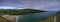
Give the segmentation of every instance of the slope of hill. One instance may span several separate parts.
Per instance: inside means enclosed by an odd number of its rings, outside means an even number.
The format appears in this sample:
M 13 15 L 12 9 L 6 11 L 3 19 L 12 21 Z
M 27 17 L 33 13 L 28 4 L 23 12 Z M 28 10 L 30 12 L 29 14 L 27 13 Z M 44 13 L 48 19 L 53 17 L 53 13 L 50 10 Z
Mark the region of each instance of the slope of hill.
M 14 15 L 18 15 L 30 13 L 35 13 L 44 12 L 46 11 L 41 10 L 29 9 L 24 9 L 18 10 L 6 9 L 0 9 L 0 13 L 7 14 L 8 14 L 12 15 L 10 14 Z

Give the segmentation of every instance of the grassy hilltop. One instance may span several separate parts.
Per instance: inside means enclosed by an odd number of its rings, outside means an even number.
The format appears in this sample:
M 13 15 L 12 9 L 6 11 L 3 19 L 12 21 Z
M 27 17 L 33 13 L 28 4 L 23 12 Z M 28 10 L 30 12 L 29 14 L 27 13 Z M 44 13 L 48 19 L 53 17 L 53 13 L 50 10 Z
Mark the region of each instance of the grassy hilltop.
M 22 14 L 33 13 L 45 12 L 45 11 L 40 10 L 28 9 L 24 9 L 18 10 L 6 9 L 0 9 L 0 13 L 7 14 L 18 15 Z

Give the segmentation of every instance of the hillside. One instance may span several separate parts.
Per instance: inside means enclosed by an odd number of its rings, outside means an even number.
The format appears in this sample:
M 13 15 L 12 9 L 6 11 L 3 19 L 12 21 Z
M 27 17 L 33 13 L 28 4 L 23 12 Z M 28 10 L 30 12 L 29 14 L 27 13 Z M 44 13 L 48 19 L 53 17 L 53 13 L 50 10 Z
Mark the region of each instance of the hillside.
M 3 14 L 8 14 L 12 15 L 10 14 L 14 15 L 18 15 L 30 13 L 35 13 L 44 12 L 46 11 L 41 10 L 29 9 L 24 9 L 18 10 L 6 9 L 0 9 L 0 13 Z

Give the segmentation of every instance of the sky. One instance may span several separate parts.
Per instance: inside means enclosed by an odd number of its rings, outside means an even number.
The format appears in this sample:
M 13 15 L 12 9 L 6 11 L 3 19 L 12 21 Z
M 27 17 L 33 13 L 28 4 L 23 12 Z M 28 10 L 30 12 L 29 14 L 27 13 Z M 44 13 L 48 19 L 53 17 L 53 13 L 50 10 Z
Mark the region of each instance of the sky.
M 59 11 L 60 9 L 60 0 L 0 0 L 0 9 L 3 9 L 1 8 L 5 9 L 9 8 L 7 9 L 13 9 L 11 8 L 15 9 L 19 9 L 26 8 L 31 8 L 40 10 L 51 11 Z

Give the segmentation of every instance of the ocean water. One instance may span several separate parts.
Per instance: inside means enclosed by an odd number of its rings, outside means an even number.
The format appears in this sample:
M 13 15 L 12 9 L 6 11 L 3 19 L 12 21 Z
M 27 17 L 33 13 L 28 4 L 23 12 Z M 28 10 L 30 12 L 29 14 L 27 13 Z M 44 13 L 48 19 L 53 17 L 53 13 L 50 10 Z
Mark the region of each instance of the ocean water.
M 24 20 L 29 21 L 27 22 L 33 21 L 37 22 L 35 21 L 40 20 L 46 18 L 55 14 L 56 13 L 58 12 L 54 11 L 49 11 L 47 12 L 37 13 L 33 13 L 21 15 L 18 15 L 16 18 L 16 22 L 18 22 L 20 20 L 25 19 L 21 22 L 24 22 Z

